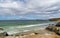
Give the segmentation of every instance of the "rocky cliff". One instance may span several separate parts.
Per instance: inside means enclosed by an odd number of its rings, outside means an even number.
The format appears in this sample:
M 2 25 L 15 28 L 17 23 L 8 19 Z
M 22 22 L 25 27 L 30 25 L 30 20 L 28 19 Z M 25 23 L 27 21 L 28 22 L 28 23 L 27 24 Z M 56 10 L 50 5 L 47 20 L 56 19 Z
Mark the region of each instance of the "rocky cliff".
M 52 18 L 48 20 L 52 21 L 59 21 L 60 23 L 60 18 Z

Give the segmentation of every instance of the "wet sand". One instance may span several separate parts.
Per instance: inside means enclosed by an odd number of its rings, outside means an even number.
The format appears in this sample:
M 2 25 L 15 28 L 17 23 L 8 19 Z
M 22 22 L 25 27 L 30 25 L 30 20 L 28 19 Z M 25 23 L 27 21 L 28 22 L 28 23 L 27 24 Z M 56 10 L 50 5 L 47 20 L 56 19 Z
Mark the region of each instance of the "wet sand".
M 27 32 L 18 34 L 18 35 L 6 36 L 2 38 L 60 38 L 60 36 L 53 32 L 46 30 L 35 30 L 33 31 Z

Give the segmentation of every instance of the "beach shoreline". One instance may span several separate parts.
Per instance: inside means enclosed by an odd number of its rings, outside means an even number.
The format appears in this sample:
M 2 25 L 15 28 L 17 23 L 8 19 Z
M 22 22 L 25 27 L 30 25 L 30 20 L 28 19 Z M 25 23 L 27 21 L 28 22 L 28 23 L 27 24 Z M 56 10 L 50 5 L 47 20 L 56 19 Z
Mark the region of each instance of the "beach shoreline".
M 19 33 L 15 35 L 16 34 L 8 36 L 4 36 L 3 38 L 60 38 L 60 36 L 53 32 L 49 31 L 45 29 L 42 30 L 41 28 L 40 30 L 36 30 L 25 32 Z
M 12 34 L 10 35 L 8 34 L 8 36 L 2 36 L 1 38 L 50 38 L 51 35 L 51 38 L 58 37 L 60 38 L 56 33 L 52 32 L 45 29 L 49 24 L 48 22 L 47 24 L 46 23 L 41 25 L 41 24 L 35 25 L 35 26 L 31 26 L 31 27 L 29 27 L 27 26 L 27 28 L 24 29 L 25 31 L 22 32 L 16 33 L 15 34 Z M 28 31 L 29 29 L 30 31 Z M 23 30 L 23 29 L 20 29 Z M 45 24 L 46 24 L 46 25 Z M 18 29 L 17 29 L 18 30 Z M 26 29 L 26 30 L 25 30 Z M 31 29 L 31 30 L 30 29 Z M 18 31 L 17 31 L 18 32 Z M 46 36 L 46 37 L 45 37 Z M 49 37 L 48 37 L 49 36 Z

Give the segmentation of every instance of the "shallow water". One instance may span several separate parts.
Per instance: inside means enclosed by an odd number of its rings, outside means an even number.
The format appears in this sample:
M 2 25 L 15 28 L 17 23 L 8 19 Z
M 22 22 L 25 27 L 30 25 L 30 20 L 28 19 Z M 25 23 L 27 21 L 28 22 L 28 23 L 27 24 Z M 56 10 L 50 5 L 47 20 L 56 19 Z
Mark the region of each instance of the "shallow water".
M 43 21 L 0 21 L 0 27 L 2 27 L 6 30 L 3 31 L 5 31 L 9 34 L 11 35 L 12 34 L 23 32 L 31 31 L 32 30 L 36 30 L 40 28 L 40 29 L 44 29 L 48 24 L 52 24 L 56 22 Z

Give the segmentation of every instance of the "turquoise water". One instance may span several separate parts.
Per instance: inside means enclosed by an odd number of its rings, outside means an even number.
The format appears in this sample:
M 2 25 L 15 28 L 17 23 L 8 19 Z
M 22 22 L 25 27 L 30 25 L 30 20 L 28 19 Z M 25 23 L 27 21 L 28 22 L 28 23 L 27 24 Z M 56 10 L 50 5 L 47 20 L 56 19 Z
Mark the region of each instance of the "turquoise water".
M 11 26 L 21 26 L 34 24 L 46 23 L 50 21 L 42 20 L 3 20 L 1 21 L 0 22 L 0 27 L 8 26 L 6 27 Z
M 52 23 L 50 21 L 46 20 L 2 20 L 4 21 L 0 21 L 0 27 L 4 28 L 4 32 L 5 31 L 9 34 L 11 34 L 9 35 L 22 32 L 31 31 L 29 30 L 33 30 L 36 29 L 34 30 L 41 28 L 42 26 L 42 29 L 46 27 L 49 23 Z

